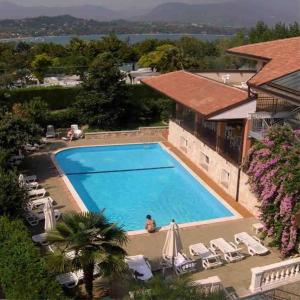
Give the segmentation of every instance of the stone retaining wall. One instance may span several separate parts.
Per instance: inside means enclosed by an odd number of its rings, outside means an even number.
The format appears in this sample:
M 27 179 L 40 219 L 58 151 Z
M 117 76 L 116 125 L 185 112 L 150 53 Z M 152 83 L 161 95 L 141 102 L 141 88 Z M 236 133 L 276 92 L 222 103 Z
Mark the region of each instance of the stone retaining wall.
M 168 126 L 164 126 L 166 127 L 141 127 L 137 130 L 119 131 L 96 132 L 85 133 L 85 138 L 88 139 L 99 139 L 103 140 L 116 138 L 133 137 L 163 137 L 167 135 L 168 133 Z
M 240 179 L 239 198 L 239 203 L 240 203 L 250 211 L 254 216 L 258 217 L 259 215 L 259 208 L 256 206 L 259 204 L 257 199 L 255 195 L 250 191 L 248 181 L 248 176 L 243 172 L 241 172 Z

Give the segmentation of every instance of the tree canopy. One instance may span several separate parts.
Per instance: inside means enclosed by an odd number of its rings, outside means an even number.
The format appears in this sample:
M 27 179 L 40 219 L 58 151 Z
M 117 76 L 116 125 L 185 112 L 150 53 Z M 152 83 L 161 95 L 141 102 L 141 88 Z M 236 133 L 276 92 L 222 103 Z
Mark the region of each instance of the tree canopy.
M 110 223 L 102 213 L 90 213 L 72 213 L 64 214 L 62 222 L 58 223 L 53 231 L 48 234 L 48 241 L 57 247 L 55 252 L 48 258 L 50 270 L 58 272 L 65 272 L 83 269 L 84 275 L 84 279 L 86 290 L 91 299 L 93 296 L 93 289 L 94 271 L 96 267 L 99 267 L 100 275 L 107 277 L 113 275 L 122 273 L 125 269 L 125 265 L 124 258 L 126 253 L 122 246 L 126 243 L 127 239 L 124 231 L 116 224 Z M 70 251 L 74 251 L 74 255 L 70 256 L 66 255 Z
M 84 82 L 84 89 L 81 95 L 78 96 L 75 104 L 75 108 L 81 121 L 93 127 L 106 129 L 110 129 L 118 127 L 123 117 L 124 108 L 127 100 L 127 88 L 124 81 L 124 74 L 120 71 L 118 61 L 111 53 L 105 52 L 95 58 L 89 69 L 89 75 Z

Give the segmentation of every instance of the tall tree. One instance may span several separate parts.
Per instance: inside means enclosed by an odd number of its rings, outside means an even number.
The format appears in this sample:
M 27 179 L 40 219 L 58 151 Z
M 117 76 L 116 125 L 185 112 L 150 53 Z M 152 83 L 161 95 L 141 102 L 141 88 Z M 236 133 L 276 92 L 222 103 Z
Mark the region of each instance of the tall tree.
M 181 50 L 177 47 L 172 45 L 166 44 L 167 45 L 160 46 L 156 48 L 156 50 L 149 53 L 141 57 L 138 63 L 139 65 L 143 67 L 147 67 L 156 68 L 158 71 L 163 72 L 168 72 L 183 69 L 183 56 Z
M 84 91 L 78 98 L 75 107 L 78 112 L 80 119 L 93 127 L 108 129 L 118 128 L 120 126 L 127 99 L 127 88 L 124 81 L 124 75 L 120 70 L 118 62 L 111 53 L 102 53 L 92 63 L 89 69 L 89 74 L 84 83 Z
M 102 213 L 90 213 L 70 213 L 63 216 L 62 222 L 58 223 L 56 227 L 48 236 L 49 242 L 58 246 L 58 250 L 53 255 L 49 256 L 49 266 L 53 271 L 64 272 L 74 270 L 83 269 L 85 286 L 89 297 L 93 298 L 93 287 L 94 271 L 96 264 L 99 268 L 102 276 L 106 277 L 122 273 L 125 268 L 124 258 L 126 253 L 122 246 L 128 241 L 124 231 L 115 224 L 109 222 Z M 70 251 L 74 252 L 74 256 L 65 256 Z
M 33 72 L 33 73 L 40 82 L 43 82 L 44 80 L 45 75 L 46 75 L 49 68 L 52 64 L 52 60 L 47 54 L 43 53 L 44 54 L 40 54 L 36 55 L 36 56 L 32 62 L 31 65 Z

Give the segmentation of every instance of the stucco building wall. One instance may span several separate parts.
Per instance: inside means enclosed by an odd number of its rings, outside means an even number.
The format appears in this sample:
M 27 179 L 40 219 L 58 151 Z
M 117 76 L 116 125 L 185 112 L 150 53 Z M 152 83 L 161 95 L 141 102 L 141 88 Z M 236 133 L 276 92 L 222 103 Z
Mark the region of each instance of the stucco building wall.
M 168 139 L 171 144 L 182 151 L 189 159 L 204 171 L 226 192 L 234 198 L 236 198 L 238 192 L 239 194 L 240 203 L 246 207 L 251 212 L 257 214 L 257 210 L 255 207 L 256 203 L 256 199 L 252 193 L 248 190 L 247 180 L 247 176 L 241 172 L 241 181 L 240 190 L 237 191 L 238 175 L 238 167 L 228 161 L 193 135 L 171 120 L 169 123 L 169 134 Z

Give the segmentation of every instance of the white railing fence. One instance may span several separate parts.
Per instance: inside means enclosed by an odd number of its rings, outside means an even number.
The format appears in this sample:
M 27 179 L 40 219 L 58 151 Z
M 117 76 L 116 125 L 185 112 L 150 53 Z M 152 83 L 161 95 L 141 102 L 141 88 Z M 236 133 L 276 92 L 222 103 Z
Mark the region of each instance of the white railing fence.
M 277 263 L 265 266 L 253 268 L 251 270 L 252 274 L 250 287 L 249 288 L 252 293 L 255 293 L 272 289 L 287 284 L 295 282 L 300 281 L 300 257 L 291 259 Z

